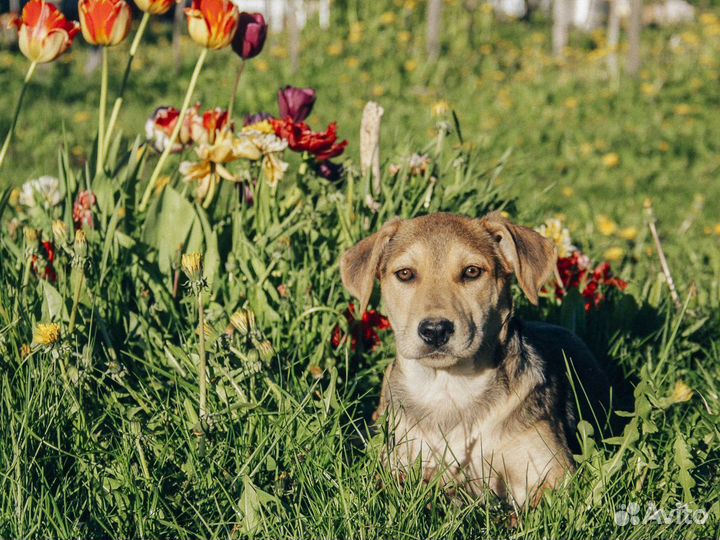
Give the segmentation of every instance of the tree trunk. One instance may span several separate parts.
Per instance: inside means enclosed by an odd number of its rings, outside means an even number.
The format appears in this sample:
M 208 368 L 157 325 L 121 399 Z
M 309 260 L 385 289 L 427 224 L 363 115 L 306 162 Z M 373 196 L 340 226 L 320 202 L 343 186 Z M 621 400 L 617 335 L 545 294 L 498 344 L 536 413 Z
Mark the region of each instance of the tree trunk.
M 328 29 L 330 26 L 331 15 L 330 10 L 331 12 L 330 0 L 320 0 L 319 11 L 319 24 L 322 29 Z
M 642 19 L 642 0 L 630 0 L 630 13 L 628 31 L 628 48 L 627 71 L 632 77 L 637 76 L 641 66 L 641 41 Z
M 427 16 L 427 53 L 430 60 L 436 60 L 440 54 L 443 0 L 429 0 Z
M 289 51 L 292 73 L 294 74 L 299 71 L 300 42 L 300 33 L 298 16 L 298 12 L 300 8 L 300 0 L 290 0 L 289 4 L 290 8 L 289 12 L 287 14 L 287 21 L 289 45 Z
M 607 60 L 607 64 L 610 80 L 616 87 L 619 80 L 618 49 L 620 33 L 620 21 L 618 0 L 609 0 L 609 9 L 607 33 L 607 44 L 609 53 Z
M 554 0 L 553 5 L 553 53 L 557 59 L 564 57 L 564 49 L 568 46 L 569 30 L 569 26 L 571 18 L 571 10 L 572 4 L 567 0 Z
M 175 68 L 178 73 L 181 69 L 181 61 L 182 59 L 180 42 L 181 32 L 181 28 L 183 20 L 185 1 L 181 0 L 175 6 L 173 27 L 172 40 L 172 45 L 175 63 Z

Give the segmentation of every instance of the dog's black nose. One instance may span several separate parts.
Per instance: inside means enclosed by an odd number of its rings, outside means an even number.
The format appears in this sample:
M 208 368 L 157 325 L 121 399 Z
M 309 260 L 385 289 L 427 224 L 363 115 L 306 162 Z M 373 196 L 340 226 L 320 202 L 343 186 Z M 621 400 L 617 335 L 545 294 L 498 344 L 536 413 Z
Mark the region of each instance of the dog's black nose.
M 440 318 L 442 319 L 425 319 L 421 321 L 418 327 L 418 333 L 424 342 L 435 347 L 439 347 L 447 343 L 454 331 L 455 330 L 453 322 L 449 320 Z

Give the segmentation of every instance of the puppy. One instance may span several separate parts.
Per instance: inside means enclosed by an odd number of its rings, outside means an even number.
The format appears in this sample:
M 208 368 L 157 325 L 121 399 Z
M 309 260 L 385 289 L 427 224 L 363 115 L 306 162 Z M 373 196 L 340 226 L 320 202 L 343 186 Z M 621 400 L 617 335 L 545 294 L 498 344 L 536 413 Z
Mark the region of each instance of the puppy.
M 392 434 L 385 458 L 389 467 L 401 477 L 419 460 L 426 480 L 440 473 L 443 481 L 480 496 L 486 487 L 521 506 L 536 503 L 543 489 L 555 486 L 573 466 L 572 452 L 577 448 L 576 426 L 580 418 L 603 423 L 609 392 L 608 381 L 587 347 L 571 332 L 550 324 L 522 322 L 513 316 L 511 285 L 514 276 L 528 300 L 537 305 L 539 291 L 552 274 L 557 260 L 554 244 L 529 228 L 515 225 L 494 212 L 479 220 L 448 214 L 434 214 L 413 219 L 392 221 L 345 253 L 340 263 L 343 285 L 360 301 L 360 314 L 367 308 L 376 279 L 380 280 L 383 303 L 396 337 L 397 357 L 385 372 L 378 414 L 386 414 Z

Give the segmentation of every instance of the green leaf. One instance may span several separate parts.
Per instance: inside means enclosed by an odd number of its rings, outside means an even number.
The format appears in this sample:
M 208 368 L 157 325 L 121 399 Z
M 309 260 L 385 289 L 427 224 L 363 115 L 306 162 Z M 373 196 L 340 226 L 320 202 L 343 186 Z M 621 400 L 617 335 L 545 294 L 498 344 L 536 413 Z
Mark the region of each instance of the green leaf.
M 680 432 L 677 432 L 673 446 L 673 453 L 674 461 L 679 469 L 678 481 L 683 489 L 683 499 L 687 504 L 694 501 L 691 490 L 695 487 L 696 483 L 689 472 L 694 468 L 694 464 L 692 460 L 690 451 Z
M 41 280 L 43 294 L 42 315 L 42 319 L 45 321 L 54 321 L 64 319 L 67 315 L 64 303 L 63 298 L 56 288 L 46 280 Z
M 168 185 L 164 190 L 161 201 L 157 208 L 156 215 L 152 217 L 148 216 L 143 233 L 143 239 L 149 244 L 157 248 L 158 252 L 158 263 L 161 271 L 166 274 L 172 270 L 172 263 L 177 257 L 178 250 L 183 249 L 192 227 L 195 216 L 193 205 L 173 188 Z

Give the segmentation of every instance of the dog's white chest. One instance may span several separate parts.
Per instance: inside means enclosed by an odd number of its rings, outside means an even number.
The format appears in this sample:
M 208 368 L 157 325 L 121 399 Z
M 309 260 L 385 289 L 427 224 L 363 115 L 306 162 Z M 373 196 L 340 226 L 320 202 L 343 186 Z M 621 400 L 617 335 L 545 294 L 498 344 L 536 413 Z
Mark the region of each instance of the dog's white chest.
M 419 458 L 422 462 L 426 476 L 433 475 L 441 466 L 454 476 L 461 473 L 479 477 L 488 476 L 482 472 L 483 457 L 491 457 L 501 441 L 498 416 L 489 413 L 494 408 L 484 400 L 495 375 L 490 372 L 469 377 L 465 375 L 455 375 L 439 370 L 431 378 L 423 368 L 411 368 L 403 371 L 403 403 L 395 403 L 394 447 L 392 459 L 400 466 L 410 466 Z M 404 408 L 420 412 L 421 416 L 408 415 L 403 412 Z

